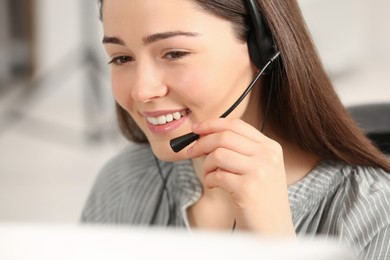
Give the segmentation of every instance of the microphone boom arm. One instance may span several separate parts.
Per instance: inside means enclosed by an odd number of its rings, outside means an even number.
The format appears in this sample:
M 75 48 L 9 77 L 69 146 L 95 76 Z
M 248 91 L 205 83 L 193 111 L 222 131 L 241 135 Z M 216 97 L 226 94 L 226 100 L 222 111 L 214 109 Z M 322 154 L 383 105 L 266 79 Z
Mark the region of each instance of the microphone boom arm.
M 281 52 L 277 52 L 264 66 L 256 75 L 255 77 L 250 84 L 243 93 L 233 105 L 224 113 L 220 116 L 220 118 L 224 118 L 228 116 L 243 100 L 249 93 L 252 89 L 259 79 L 260 77 L 269 66 L 271 64 L 279 57 L 280 53 Z M 170 145 L 173 151 L 177 153 L 193 142 L 197 140 L 200 136 L 192 132 L 189 133 L 181 136 L 180 136 L 171 140 L 170 141 Z

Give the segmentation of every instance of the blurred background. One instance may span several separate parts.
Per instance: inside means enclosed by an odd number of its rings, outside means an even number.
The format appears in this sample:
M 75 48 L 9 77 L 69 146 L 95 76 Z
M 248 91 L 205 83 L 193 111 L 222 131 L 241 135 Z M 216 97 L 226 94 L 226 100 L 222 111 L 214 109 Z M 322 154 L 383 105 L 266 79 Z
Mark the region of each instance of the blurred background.
M 46 222 L 77 223 L 85 200 L 98 171 L 106 161 L 126 144 L 118 132 L 115 121 L 107 62 L 101 43 L 102 31 L 98 17 L 97 0 L 0 0 L 0 222 Z M 326 68 L 343 102 L 347 107 L 359 104 L 390 102 L 390 4 L 389 0 L 299 0 L 301 7 Z

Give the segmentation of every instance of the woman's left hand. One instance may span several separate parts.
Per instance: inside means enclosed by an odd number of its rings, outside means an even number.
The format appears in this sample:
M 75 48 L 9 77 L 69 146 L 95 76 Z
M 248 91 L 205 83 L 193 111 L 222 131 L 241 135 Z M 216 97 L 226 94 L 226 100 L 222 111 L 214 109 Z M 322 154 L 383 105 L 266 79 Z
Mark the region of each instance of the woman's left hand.
M 191 158 L 205 156 L 204 165 L 204 186 L 210 189 L 218 187 L 230 194 L 235 204 L 237 228 L 245 230 L 249 230 L 268 235 L 296 235 L 292 222 L 288 197 L 286 177 L 283 158 L 283 152 L 281 146 L 276 142 L 263 134 L 255 128 L 239 119 L 225 119 L 219 118 L 205 121 L 193 126 L 193 132 L 201 136 L 188 152 Z

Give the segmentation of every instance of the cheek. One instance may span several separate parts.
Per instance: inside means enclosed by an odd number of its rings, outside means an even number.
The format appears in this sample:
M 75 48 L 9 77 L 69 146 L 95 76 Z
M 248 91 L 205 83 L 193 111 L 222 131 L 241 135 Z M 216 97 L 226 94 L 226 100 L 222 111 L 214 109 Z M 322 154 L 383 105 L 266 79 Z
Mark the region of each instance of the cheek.
M 114 97 L 118 104 L 127 110 L 130 108 L 131 102 L 130 91 L 130 87 L 128 86 L 129 82 L 124 75 L 122 75 L 118 73 L 113 72 L 111 77 L 111 81 L 112 91 Z
M 174 73 L 166 73 L 169 75 L 169 79 L 166 81 L 172 83 L 170 84 L 168 83 L 172 91 L 172 95 L 177 95 L 176 99 L 182 100 L 188 105 L 194 107 L 204 107 L 208 100 L 209 96 L 213 96 L 214 89 L 213 89 L 212 85 L 213 78 L 209 70 L 201 69 L 194 68 L 190 69 L 187 68 L 179 72 L 177 71 Z
M 229 91 L 226 89 L 227 85 L 223 77 L 218 76 L 218 69 L 210 69 L 206 70 L 202 69 L 202 70 L 193 71 L 186 77 L 181 78 L 177 82 L 179 86 L 177 92 L 180 96 L 181 100 L 185 98 L 185 103 L 195 109 L 196 108 L 199 112 L 203 111 L 214 110 L 215 108 L 214 106 L 219 104 L 220 100 L 225 98 Z

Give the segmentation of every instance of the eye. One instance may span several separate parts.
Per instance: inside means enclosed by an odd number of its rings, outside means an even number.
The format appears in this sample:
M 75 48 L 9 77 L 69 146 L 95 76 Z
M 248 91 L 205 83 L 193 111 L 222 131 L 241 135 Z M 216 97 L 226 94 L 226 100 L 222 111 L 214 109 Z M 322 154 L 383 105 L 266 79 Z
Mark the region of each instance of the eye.
M 177 60 L 182 58 L 190 54 L 189 52 L 179 51 L 172 51 L 167 53 L 163 56 L 166 58 L 170 60 Z
M 129 56 L 121 55 L 123 56 L 118 56 L 111 59 L 108 64 L 117 65 L 122 65 L 128 62 L 134 61 L 133 60 L 133 58 Z

